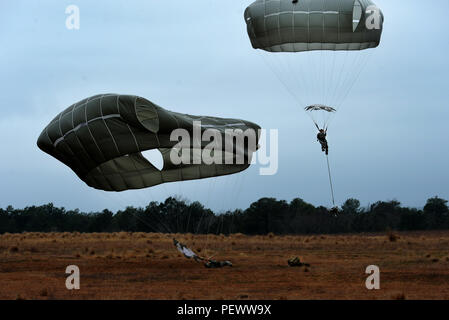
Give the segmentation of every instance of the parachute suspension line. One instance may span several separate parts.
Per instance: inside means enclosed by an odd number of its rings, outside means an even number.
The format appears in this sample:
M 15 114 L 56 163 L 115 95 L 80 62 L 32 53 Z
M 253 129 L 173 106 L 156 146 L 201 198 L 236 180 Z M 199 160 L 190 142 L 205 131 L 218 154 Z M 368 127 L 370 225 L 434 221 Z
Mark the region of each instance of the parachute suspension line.
M 327 86 L 324 100 L 325 104 L 326 105 L 330 105 L 331 100 L 329 102 L 331 89 L 332 85 L 330 84 L 334 83 L 334 73 L 335 67 L 336 53 L 337 55 L 336 51 L 333 51 L 329 54 L 332 55 L 332 62 L 331 67 L 329 70 L 329 74 L 327 75 L 325 75 L 325 80 L 328 76 L 329 77 L 329 81 L 327 82 Z
M 207 185 L 208 183 L 207 191 L 207 195 L 205 205 L 204 203 L 206 209 L 207 208 L 209 204 L 210 195 L 212 187 L 213 179 L 208 178 Z M 186 228 L 185 227 L 186 233 L 190 233 L 189 229 L 191 216 L 193 208 L 193 203 L 190 203 L 190 207 L 188 211 L 189 211 L 188 216 Z M 192 226 L 193 233 L 196 234 L 197 234 L 200 226 L 202 217 L 201 217 L 199 221 L 197 222 L 198 224 L 197 228 L 197 232 L 195 233 L 195 225 Z
M 347 62 L 348 58 L 348 51 L 343 52 L 340 56 L 344 56 L 339 60 L 340 68 L 337 68 L 336 75 L 337 73 L 336 78 L 333 79 L 334 82 L 333 87 L 331 91 L 329 100 L 332 104 L 335 100 L 335 98 L 338 94 L 339 88 L 341 84 L 343 76 Z
M 208 216 L 205 221 L 206 224 L 207 222 L 206 235 L 206 240 L 203 246 L 201 251 L 205 253 L 207 251 L 209 243 L 209 233 L 211 225 L 213 222 L 215 220 L 210 218 L 212 217 Z M 227 177 L 223 176 L 218 178 L 218 179 L 225 180 L 219 185 L 222 186 L 225 190 L 227 189 L 225 184 L 226 180 Z M 207 210 L 204 210 L 201 218 L 203 218 L 204 212 Z M 214 187 L 215 185 L 215 178 L 214 180 Z M 215 217 L 215 212 L 214 214 L 214 219 Z
M 359 55 L 359 52 L 353 51 L 345 51 L 345 53 L 341 55 L 342 60 L 341 63 L 341 69 L 339 75 L 338 80 L 336 84 L 334 93 L 332 97 L 332 102 L 335 106 L 342 92 L 346 91 L 348 79 L 354 78 L 354 72 L 353 68 L 357 63 Z
M 347 90 L 338 102 L 339 105 L 342 105 L 351 91 L 355 84 L 359 78 L 362 72 L 368 63 L 372 55 L 371 51 L 364 53 L 364 54 L 360 60 L 359 64 L 356 68 L 356 74 L 354 78 L 352 79 L 352 83 L 350 83 L 348 88 L 347 89 Z
M 334 195 L 333 184 L 331 174 L 330 166 L 329 162 L 329 158 L 327 154 L 326 156 L 328 171 L 330 186 L 331 193 L 332 199 L 332 203 L 335 208 L 335 200 Z
M 322 93 L 320 96 L 320 100 L 323 101 L 325 101 L 321 99 L 325 99 L 326 95 L 327 87 L 328 86 L 326 70 L 327 70 L 327 60 L 326 55 L 328 54 L 320 50 L 320 56 L 322 67 L 322 77 L 323 81 L 322 86 Z M 323 57 L 324 54 L 324 59 Z
M 190 220 L 193 207 L 192 209 L 192 203 L 190 203 L 188 217 L 186 225 L 187 226 L 183 229 L 186 230 L 183 232 L 188 233 L 189 233 Z
M 202 252 L 206 253 L 209 245 L 209 234 L 210 228 L 216 217 L 215 212 L 214 213 L 214 217 L 212 220 L 210 216 L 208 216 L 206 234 L 206 241 L 203 246 L 201 250 L 201 252 Z M 223 180 L 225 180 L 221 184 L 225 190 L 227 189 L 224 183 L 226 182 L 226 177 L 219 177 Z M 210 260 L 210 257 L 209 258 Z
M 231 190 L 230 194 L 232 197 L 234 203 L 237 203 L 239 194 L 240 195 L 244 177 L 245 177 L 243 173 L 238 173 L 228 176 L 219 177 L 224 181 L 221 184 L 225 190 Z M 226 209 L 223 207 L 230 201 L 224 196 L 221 201 L 217 201 L 217 204 L 221 204 L 221 208 L 215 209 L 222 211 L 220 212 L 217 211 L 218 216 L 214 216 L 218 219 L 210 219 L 207 224 L 206 241 L 202 248 L 202 252 L 206 252 L 208 250 L 210 237 L 209 233 L 213 222 L 216 221 L 217 223 L 217 228 L 215 232 L 217 235 L 221 234 L 223 230 L 224 220 L 224 214 L 226 213 Z M 232 226 L 229 227 L 232 228 Z
M 143 222 L 154 231 L 157 233 L 172 233 L 172 231 L 169 226 L 165 223 L 165 218 L 159 213 L 155 212 L 151 212 L 151 216 L 155 218 L 159 224 L 159 226 L 164 228 L 156 229 L 155 227 L 151 226 L 147 223 L 139 218 L 139 217 L 135 215 L 135 217 Z M 146 202 L 148 198 L 146 196 L 144 197 L 143 198 L 139 191 L 137 191 L 133 194 L 137 194 L 140 199 L 140 202 L 144 203 Z M 151 199 L 155 199 L 155 197 L 154 197 L 151 189 L 148 189 L 149 197 Z
M 358 54 L 360 58 L 357 65 L 354 67 L 354 71 L 355 75 L 347 80 L 349 80 L 349 82 L 346 93 L 345 91 L 343 97 L 339 102 L 340 104 L 344 101 L 345 97 L 350 93 L 353 87 L 357 81 L 366 64 L 367 63 L 371 53 L 371 51 L 367 50 L 369 51 L 364 51 L 358 52 Z
M 362 57 L 364 59 L 360 59 L 359 63 L 356 67 L 355 69 L 355 73 L 356 75 L 350 79 L 350 84 L 346 89 L 344 93 L 339 97 L 335 104 L 335 107 L 341 112 L 344 106 L 343 104 L 346 100 L 348 96 L 355 84 L 359 78 L 362 72 L 368 63 L 372 55 L 372 51 L 368 51 L 370 52 L 364 53 L 359 53 L 358 58 Z M 329 124 L 332 122 L 333 118 L 329 119 Z
M 304 94 L 306 94 L 306 105 L 309 104 L 316 103 L 314 95 L 316 82 L 317 82 L 316 76 L 316 72 L 312 72 L 312 75 L 310 75 L 309 69 L 312 64 L 313 52 L 305 52 L 304 55 L 307 59 L 303 58 L 299 55 L 292 55 L 292 59 L 295 65 L 297 65 L 298 72 L 304 80 L 304 86 L 301 91 Z
M 289 82 L 292 83 L 298 82 L 298 78 L 297 77 L 296 72 L 292 71 L 292 67 L 289 62 L 289 58 L 288 54 L 278 53 L 279 54 L 275 54 L 275 59 L 279 67 L 276 69 L 280 70 L 280 73 L 279 78 L 283 79 L 282 78 L 282 74 L 288 75 L 289 79 L 283 80 L 282 84 L 287 87 L 288 91 L 292 94 L 293 94 L 293 98 L 301 105 L 303 104 L 301 97 L 297 94 L 295 88 L 291 88 L 288 84 Z
M 114 193 L 114 195 L 110 194 L 105 195 L 104 193 L 99 193 L 106 199 L 107 199 L 109 203 L 111 200 L 118 204 L 122 207 L 126 208 L 129 204 L 125 200 L 120 193 Z M 133 213 L 132 212 L 133 217 L 141 222 L 152 230 L 157 233 L 159 233 L 162 231 L 157 229 L 144 220 L 140 218 L 137 214 Z M 166 232 L 171 233 L 170 228 L 159 221 L 161 226 L 162 226 L 168 231 L 163 231 Z M 154 217 L 159 220 L 156 216 Z
M 337 94 L 335 98 L 335 102 L 334 103 L 339 105 L 340 101 L 341 101 L 341 97 L 345 95 L 345 93 L 349 91 L 350 85 L 353 79 L 356 78 L 358 68 L 359 68 L 361 60 L 362 60 L 363 56 L 360 52 L 352 52 L 347 71 L 341 82 L 340 87 Z
M 289 93 L 294 100 L 298 103 L 302 103 L 299 98 L 289 87 L 282 78 L 276 71 L 275 69 L 268 61 L 264 56 L 263 52 L 261 55 L 261 56 L 264 61 L 265 64 L 269 67 L 271 71 L 276 77 L 279 81 Z
M 214 179 L 209 183 L 208 192 L 208 197 L 206 206 L 208 206 L 209 201 L 210 199 L 210 195 L 213 191 L 215 187 L 215 184 L 216 180 Z M 195 234 L 198 234 L 201 226 L 202 221 L 204 217 L 205 211 L 207 210 L 203 210 L 203 211 L 198 222 L 198 223 Z M 207 209 L 206 207 L 205 209 Z
M 312 71 L 311 88 L 312 96 L 314 100 L 318 98 L 317 95 L 319 96 L 320 81 L 319 68 L 320 60 L 317 56 L 321 53 L 317 51 L 312 51 L 308 52 L 303 53 L 308 56 L 309 63 L 308 61 L 308 66 Z M 309 101 L 309 102 L 313 103 L 317 103 L 314 101 Z
M 296 80 L 296 82 L 305 90 L 302 90 L 306 103 L 310 100 L 310 90 L 308 85 L 309 83 L 305 77 L 305 73 L 306 73 L 303 67 L 299 61 L 297 61 L 296 56 L 293 54 L 289 54 L 285 56 L 285 57 L 289 67 L 289 69 L 293 70 L 293 72 L 291 72 L 294 76 Z M 304 102 L 301 98 L 301 104 L 303 107 L 304 103 Z
M 236 188 L 236 192 L 235 203 L 238 205 L 238 203 L 241 198 L 242 191 L 244 188 L 244 187 L 246 180 L 246 174 L 242 174 L 240 178 L 240 181 L 238 187 Z M 233 229 L 234 231 L 234 215 L 233 213 L 231 220 L 230 228 L 229 232 L 230 234 Z M 235 209 L 239 209 L 237 208 L 239 207 L 235 208 Z M 235 210 L 234 211 L 235 214 Z
M 310 82 L 304 76 L 304 68 L 298 60 L 296 55 L 289 53 L 280 53 L 275 55 L 276 59 L 283 65 L 285 66 L 284 72 L 281 73 L 280 77 L 282 80 L 282 74 L 290 78 L 282 83 L 287 86 L 289 91 L 293 93 L 296 99 L 300 106 L 304 106 L 309 99 L 310 86 Z M 298 90 L 298 88 L 304 88 L 304 90 Z
M 307 112 L 305 113 L 308 115 L 315 125 L 315 126 L 319 131 L 320 129 L 319 124 L 318 122 L 312 114 L 313 113 Z

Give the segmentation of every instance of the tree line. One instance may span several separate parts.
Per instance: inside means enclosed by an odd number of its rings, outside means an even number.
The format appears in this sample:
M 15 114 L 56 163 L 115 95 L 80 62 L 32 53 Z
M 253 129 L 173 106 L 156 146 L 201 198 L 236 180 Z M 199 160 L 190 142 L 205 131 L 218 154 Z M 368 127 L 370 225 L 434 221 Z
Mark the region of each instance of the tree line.
M 251 235 L 272 233 L 279 234 L 317 234 L 379 232 L 387 230 L 434 230 L 449 229 L 449 212 L 447 201 L 438 197 L 430 198 L 422 209 L 402 207 L 399 201 L 379 201 L 367 207 L 362 207 L 357 199 L 349 199 L 338 209 L 330 210 L 322 206 L 317 207 L 299 198 L 294 199 L 290 202 L 273 198 L 262 198 L 252 204 L 245 210 L 240 209 L 217 214 L 205 207 L 199 202 L 191 202 L 174 197 L 169 197 L 163 202 L 151 202 L 145 207 L 128 207 L 115 213 L 106 209 L 100 212 L 84 212 L 55 207 L 52 203 L 40 206 L 30 206 L 23 209 L 16 209 L 9 205 L 6 209 L 0 208 L 0 233 L 41 232 L 151 232 L 203 234 L 207 233 L 220 234 L 242 233 Z

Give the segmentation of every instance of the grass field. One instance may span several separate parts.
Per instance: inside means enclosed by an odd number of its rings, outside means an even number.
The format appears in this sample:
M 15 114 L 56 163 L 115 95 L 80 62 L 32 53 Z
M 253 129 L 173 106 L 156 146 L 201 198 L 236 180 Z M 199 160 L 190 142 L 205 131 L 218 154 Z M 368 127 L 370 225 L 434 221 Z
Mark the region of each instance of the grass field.
M 206 269 L 203 265 L 183 257 L 172 244 L 172 235 L 149 233 L 82 234 L 76 233 L 29 233 L 0 235 L 0 299 L 449 299 L 449 231 L 440 232 L 391 233 L 387 234 L 303 236 L 248 236 L 237 234 L 229 236 L 199 235 L 174 235 L 180 241 L 185 243 L 201 255 L 221 260 L 231 260 L 235 266 L 219 269 Z M 67 290 L 65 286 L 66 275 L 65 270 L 68 265 L 76 265 L 80 268 L 81 290 Z M 380 269 L 380 290 L 367 290 L 365 286 L 366 277 L 365 270 L 368 265 L 377 265 Z M 311 267 L 292 268 L 287 265 L 287 259 L 298 256 Z

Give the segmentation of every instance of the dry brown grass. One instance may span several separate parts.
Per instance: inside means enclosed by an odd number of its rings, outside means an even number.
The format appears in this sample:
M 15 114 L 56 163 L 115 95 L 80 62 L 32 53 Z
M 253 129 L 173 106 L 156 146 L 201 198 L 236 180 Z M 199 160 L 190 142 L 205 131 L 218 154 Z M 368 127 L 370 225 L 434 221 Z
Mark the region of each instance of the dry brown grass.
M 395 233 L 391 231 L 387 233 L 389 234 L 387 235 L 390 242 L 395 242 L 401 238 Z
M 50 233 L 0 234 L 0 299 L 449 299 L 449 232 L 430 232 L 394 233 L 394 241 L 389 233 L 385 234 L 292 236 L 281 236 L 273 234 L 262 236 L 230 235 L 176 235 L 120 232 L 108 234 Z M 202 265 L 186 259 L 174 248 L 172 241 L 173 237 L 199 251 L 204 256 L 233 261 L 233 268 L 206 269 Z M 70 291 L 65 288 L 65 268 L 72 264 L 79 266 L 81 273 L 81 291 Z M 381 290 L 367 290 L 364 285 L 366 277 L 365 268 L 372 264 L 379 266 L 381 271 Z M 293 256 L 298 256 L 301 260 L 310 263 L 310 268 L 289 268 L 286 261 Z

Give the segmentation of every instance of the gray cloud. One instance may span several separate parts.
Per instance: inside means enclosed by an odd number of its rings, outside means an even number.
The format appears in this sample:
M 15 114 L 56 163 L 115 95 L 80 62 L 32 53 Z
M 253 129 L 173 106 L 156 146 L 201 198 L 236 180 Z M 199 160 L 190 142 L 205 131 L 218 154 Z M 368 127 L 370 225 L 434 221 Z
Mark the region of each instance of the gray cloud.
M 329 204 L 329 191 L 325 161 L 315 140 L 315 132 L 310 121 L 249 43 L 242 11 L 250 2 L 208 0 L 184 1 L 87 1 L 44 1 L 37 3 L 26 1 L 13 1 L 0 5 L 0 83 L 2 87 L 0 130 L 1 155 L 0 160 L 0 208 L 10 204 L 18 207 L 53 202 L 57 205 L 90 211 L 107 207 L 115 209 L 130 205 L 142 205 L 151 200 L 162 200 L 171 194 L 180 194 L 192 200 L 198 200 L 215 209 L 245 207 L 262 196 L 271 196 L 288 200 L 298 196 L 315 204 Z M 405 4 L 397 1 L 377 0 L 386 17 L 383 43 L 375 52 L 332 125 L 329 137 L 337 200 L 341 204 L 347 197 L 357 197 L 365 204 L 375 201 L 396 198 L 407 205 L 422 206 L 428 197 L 436 195 L 449 198 L 449 180 L 447 139 L 449 132 L 446 123 L 449 116 L 447 101 L 449 67 L 446 56 L 449 48 L 446 34 L 449 24 L 445 16 L 449 5 L 445 0 L 433 2 L 434 10 L 423 10 L 418 0 Z M 280 149 L 279 172 L 274 176 L 259 176 L 257 166 L 239 175 L 177 184 L 170 184 L 139 191 L 111 194 L 91 189 L 83 184 L 67 167 L 37 149 L 36 140 L 43 127 L 58 113 L 72 103 L 94 94 L 112 92 L 141 95 L 169 109 L 181 112 L 248 119 L 268 129 L 279 128 Z M 75 4 L 81 8 L 81 29 L 76 31 L 65 30 L 65 6 Z

